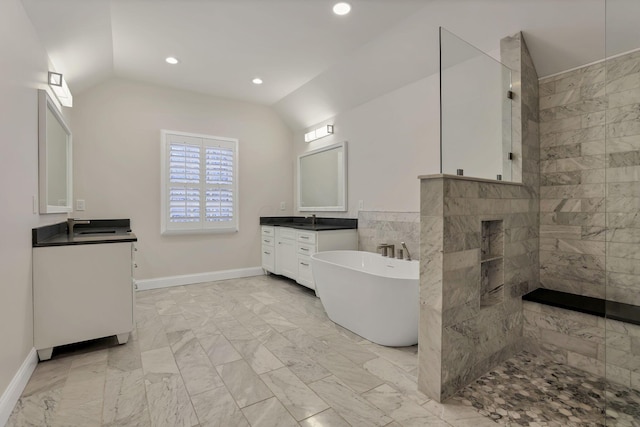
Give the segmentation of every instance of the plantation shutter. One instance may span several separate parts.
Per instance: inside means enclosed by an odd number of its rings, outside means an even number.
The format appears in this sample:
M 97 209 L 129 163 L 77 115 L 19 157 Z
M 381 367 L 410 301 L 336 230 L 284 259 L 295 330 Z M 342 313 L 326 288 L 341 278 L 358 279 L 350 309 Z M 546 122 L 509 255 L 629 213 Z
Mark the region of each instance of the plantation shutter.
M 238 198 L 237 171 L 237 140 L 232 139 L 167 131 L 162 131 L 163 151 L 162 192 L 162 233 L 227 232 L 235 232 L 238 228 L 238 219 L 237 202 Z

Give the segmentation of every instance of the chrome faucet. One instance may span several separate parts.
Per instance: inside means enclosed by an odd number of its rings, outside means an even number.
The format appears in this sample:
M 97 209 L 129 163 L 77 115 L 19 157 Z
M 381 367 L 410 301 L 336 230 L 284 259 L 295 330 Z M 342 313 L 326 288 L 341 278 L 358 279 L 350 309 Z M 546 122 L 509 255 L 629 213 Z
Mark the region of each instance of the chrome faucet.
M 412 260 L 411 257 L 410 253 L 405 243 L 406 242 L 401 242 L 401 244 L 405 251 L 407 256 L 407 260 L 410 261 Z
M 312 214 L 310 217 L 311 219 L 311 224 L 314 228 L 316 226 L 316 222 L 317 218 L 316 219 L 316 214 Z M 307 218 L 309 218 L 308 216 Z
M 89 224 L 92 222 L 89 220 L 84 220 L 72 218 L 68 218 L 67 222 L 68 224 L 68 234 L 71 236 L 75 235 L 74 234 L 74 228 L 76 224 Z
M 394 257 L 395 247 L 396 246 L 392 244 L 388 244 L 384 243 L 386 244 L 381 244 L 377 246 L 377 250 L 380 251 L 381 249 L 381 255 L 384 257 Z

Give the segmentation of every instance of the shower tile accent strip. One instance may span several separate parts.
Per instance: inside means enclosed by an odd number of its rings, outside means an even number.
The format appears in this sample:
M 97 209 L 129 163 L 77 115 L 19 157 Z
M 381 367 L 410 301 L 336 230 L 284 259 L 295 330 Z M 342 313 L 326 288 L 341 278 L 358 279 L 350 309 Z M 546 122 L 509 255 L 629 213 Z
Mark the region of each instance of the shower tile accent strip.
M 394 244 L 396 249 L 400 248 L 400 242 L 405 242 L 413 260 L 418 260 L 420 256 L 420 212 L 393 212 L 371 211 L 360 211 L 358 214 L 358 223 L 359 247 L 361 251 L 377 252 L 376 248 L 379 244 L 384 243 Z
M 571 293 L 640 305 L 640 175 L 640 51 L 549 78 L 540 80 L 540 134 L 541 154 L 540 243 L 541 283 L 543 287 Z

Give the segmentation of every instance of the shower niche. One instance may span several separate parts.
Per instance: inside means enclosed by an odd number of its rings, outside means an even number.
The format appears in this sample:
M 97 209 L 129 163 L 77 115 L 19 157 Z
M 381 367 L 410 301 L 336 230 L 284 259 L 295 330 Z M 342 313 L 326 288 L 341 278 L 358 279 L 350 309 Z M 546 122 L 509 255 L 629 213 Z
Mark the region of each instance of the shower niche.
M 504 235 L 503 220 L 488 220 L 486 221 L 481 221 L 481 267 L 480 308 L 489 307 L 501 303 L 504 295 Z

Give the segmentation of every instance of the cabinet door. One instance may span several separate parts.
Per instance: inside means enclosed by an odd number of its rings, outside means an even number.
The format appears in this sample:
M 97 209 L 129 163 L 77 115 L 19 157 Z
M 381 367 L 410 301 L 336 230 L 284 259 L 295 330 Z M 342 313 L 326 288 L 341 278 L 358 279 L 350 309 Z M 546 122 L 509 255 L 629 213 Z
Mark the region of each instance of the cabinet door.
M 282 238 L 277 238 L 275 247 L 276 253 L 276 258 L 275 262 L 276 266 L 276 274 L 284 275 L 295 280 L 297 276 L 297 248 L 295 240 L 291 240 Z
M 273 246 L 266 245 L 262 245 L 262 268 L 270 272 L 275 273 L 275 252 Z
M 302 255 L 298 255 L 298 275 L 297 282 L 300 284 L 312 289 L 315 289 L 315 285 L 313 279 L 311 268 L 310 257 Z
M 133 329 L 133 295 L 131 271 L 131 243 L 111 243 L 107 244 L 78 245 L 38 248 L 33 249 L 34 342 L 36 350 L 128 332 Z

